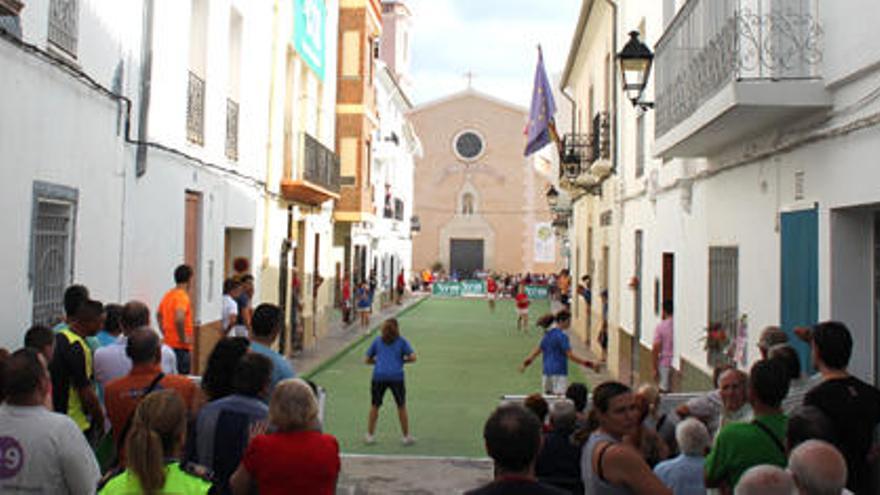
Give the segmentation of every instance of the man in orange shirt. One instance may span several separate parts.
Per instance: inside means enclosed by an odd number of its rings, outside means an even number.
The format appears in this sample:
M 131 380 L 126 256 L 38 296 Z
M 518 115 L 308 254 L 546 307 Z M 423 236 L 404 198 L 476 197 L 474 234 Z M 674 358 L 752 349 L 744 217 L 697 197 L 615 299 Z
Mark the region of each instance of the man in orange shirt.
M 176 286 L 165 294 L 157 310 L 157 320 L 166 344 L 174 350 L 177 360 L 178 372 L 182 374 L 189 374 L 190 370 L 192 344 L 193 340 L 193 325 L 192 308 L 189 296 L 189 291 L 193 273 L 192 268 L 187 265 L 179 265 L 174 272 Z
M 126 352 L 132 361 L 132 368 L 128 375 L 109 382 L 105 389 L 105 403 L 108 417 L 111 423 L 113 436 L 117 446 L 122 447 L 130 418 L 140 402 L 150 392 L 166 389 L 175 390 L 182 398 L 188 409 L 192 412 L 197 391 L 195 384 L 188 377 L 177 375 L 165 375 L 160 368 L 161 348 L 158 334 L 147 326 L 131 332 L 126 343 Z

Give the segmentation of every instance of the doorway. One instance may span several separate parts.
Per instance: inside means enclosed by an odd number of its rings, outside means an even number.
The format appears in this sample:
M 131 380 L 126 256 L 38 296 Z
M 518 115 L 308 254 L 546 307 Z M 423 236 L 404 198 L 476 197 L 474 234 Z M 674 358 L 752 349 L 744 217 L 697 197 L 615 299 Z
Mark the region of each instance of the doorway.
M 810 348 L 798 338 L 794 338 L 793 331 L 795 327 L 813 325 L 818 319 L 818 210 L 814 208 L 806 210 L 781 213 L 781 324 L 799 355 L 802 369 L 808 374 L 813 372 L 810 361 Z
M 199 307 L 200 281 L 201 277 L 200 266 L 201 222 L 202 200 L 201 192 L 185 191 L 184 256 L 183 263 L 193 268 L 193 276 L 189 291 L 194 324 L 199 321 Z
M 661 309 L 663 304 L 666 301 L 672 301 L 674 306 L 674 253 L 663 253 L 662 262 L 662 286 L 660 304 Z
M 478 271 L 483 269 L 484 257 L 484 241 L 481 239 L 450 239 L 450 276 L 457 273 L 460 279 L 470 278 L 474 272 Z

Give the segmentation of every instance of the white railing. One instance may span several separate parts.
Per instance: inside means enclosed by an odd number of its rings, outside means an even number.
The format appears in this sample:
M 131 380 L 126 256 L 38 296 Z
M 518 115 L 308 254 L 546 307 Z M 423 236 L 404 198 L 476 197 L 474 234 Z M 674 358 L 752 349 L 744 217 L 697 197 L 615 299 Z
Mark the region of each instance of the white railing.
M 729 82 L 747 80 L 766 80 L 771 81 L 818 78 L 817 66 L 822 57 L 821 39 L 823 32 L 816 18 L 817 0 L 689 0 L 680 10 L 656 45 L 656 135 L 661 136 L 685 119 Z

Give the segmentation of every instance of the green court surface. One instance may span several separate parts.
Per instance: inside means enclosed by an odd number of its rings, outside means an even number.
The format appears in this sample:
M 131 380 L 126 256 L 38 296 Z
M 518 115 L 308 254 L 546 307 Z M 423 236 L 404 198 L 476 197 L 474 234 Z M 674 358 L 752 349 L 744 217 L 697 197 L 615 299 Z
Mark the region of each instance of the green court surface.
M 407 407 L 409 411 L 412 435 L 418 440 L 415 445 L 402 447 L 397 413 L 391 393 L 387 392 L 382 406 L 374 445 L 366 445 L 363 440 L 370 401 L 371 366 L 364 364 L 364 353 L 375 335 L 357 344 L 339 358 L 318 369 L 310 378 L 328 390 L 324 430 L 338 438 L 343 453 L 486 457 L 481 436 L 484 422 L 503 394 L 525 394 L 540 391 L 541 361 L 537 359 L 525 373 L 520 374 L 517 368 L 527 354 L 540 341 L 540 333 L 533 322 L 550 308 L 546 302 L 533 302 L 530 313 L 531 335 L 517 334 L 513 301 L 499 301 L 494 314 L 489 312 L 487 301 L 476 299 L 442 299 L 432 298 L 417 305 L 400 317 L 401 333 L 413 344 L 418 360 L 406 366 Z M 585 376 L 578 366 L 569 364 L 570 380 L 585 381 Z

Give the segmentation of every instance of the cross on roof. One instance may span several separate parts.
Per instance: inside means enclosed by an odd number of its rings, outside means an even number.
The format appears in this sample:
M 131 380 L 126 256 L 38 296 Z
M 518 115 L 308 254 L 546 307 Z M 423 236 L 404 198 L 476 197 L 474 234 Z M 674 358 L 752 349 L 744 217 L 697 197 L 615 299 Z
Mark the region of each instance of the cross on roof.
M 468 89 L 472 88 L 472 81 L 475 75 L 472 71 L 469 70 L 469 71 L 464 74 L 464 75 L 467 79 L 468 83 Z

